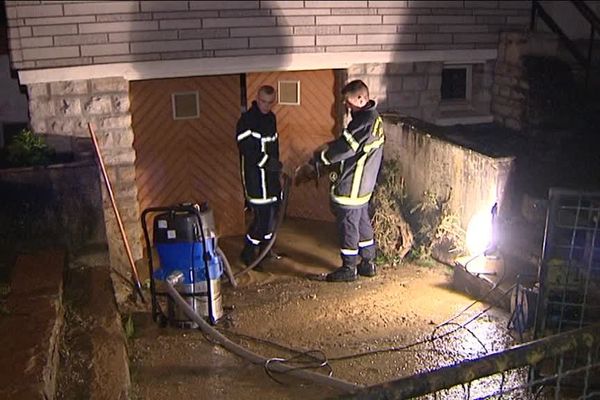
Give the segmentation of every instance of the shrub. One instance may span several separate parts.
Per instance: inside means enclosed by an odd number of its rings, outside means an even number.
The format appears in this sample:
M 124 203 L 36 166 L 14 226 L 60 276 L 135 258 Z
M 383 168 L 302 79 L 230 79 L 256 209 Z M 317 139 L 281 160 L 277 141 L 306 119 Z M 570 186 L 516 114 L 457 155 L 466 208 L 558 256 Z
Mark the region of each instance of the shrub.
M 28 129 L 24 129 L 17 135 L 16 135 L 6 149 L 6 159 L 9 165 L 13 167 L 43 165 L 47 165 L 51 160 L 54 154 L 53 150 L 47 146 L 41 135 L 37 135 Z

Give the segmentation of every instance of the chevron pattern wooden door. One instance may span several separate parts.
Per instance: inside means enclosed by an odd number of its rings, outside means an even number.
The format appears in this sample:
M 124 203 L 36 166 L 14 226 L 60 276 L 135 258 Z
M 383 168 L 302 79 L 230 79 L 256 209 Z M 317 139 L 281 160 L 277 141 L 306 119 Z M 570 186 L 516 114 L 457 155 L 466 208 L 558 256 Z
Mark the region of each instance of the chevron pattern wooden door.
M 214 213 L 218 234 L 222 236 L 241 234 L 245 231 L 243 209 L 243 195 L 240 182 L 238 153 L 235 138 L 235 126 L 240 114 L 240 85 L 239 76 L 224 76 L 198 77 L 139 81 L 131 82 L 130 95 L 134 141 L 133 146 L 136 152 L 136 181 L 140 208 L 167 206 L 183 202 L 208 202 Z M 197 91 L 199 98 L 199 118 L 174 120 L 171 99 L 172 93 Z
M 335 138 L 338 129 L 336 125 L 336 92 L 334 70 L 316 70 L 314 71 L 295 71 L 260 73 L 252 73 L 247 75 L 247 85 L 248 107 L 256 97 L 259 87 L 263 85 L 270 85 L 277 88 L 279 80 L 292 81 L 296 80 L 300 81 L 300 105 L 275 105 L 272 111 L 276 114 L 278 131 L 280 138 L 280 155 L 285 166 L 293 171 L 298 166 L 307 161 L 317 147 Z M 333 221 L 329 205 L 329 184 L 327 178 L 323 177 L 316 188 L 314 184 L 309 183 L 299 187 L 292 187 L 288 209 L 288 215 L 311 219 Z

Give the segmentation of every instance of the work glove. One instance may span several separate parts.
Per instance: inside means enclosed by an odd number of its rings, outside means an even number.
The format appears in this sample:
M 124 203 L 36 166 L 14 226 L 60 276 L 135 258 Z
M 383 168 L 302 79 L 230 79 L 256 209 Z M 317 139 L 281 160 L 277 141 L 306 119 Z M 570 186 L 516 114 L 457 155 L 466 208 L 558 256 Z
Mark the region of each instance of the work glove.
M 278 160 L 273 158 L 268 158 L 267 162 L 265 164 L 264 168 L 269 171 L 275 172 L 279 172 L 283 169 L 283 164 Z
M 294 174 L 294 182 L 295 186 L 305 183 L 312 180 L 316 179 L 317 173 L 315 166 L 307 163 L 307 164 L 302 165 L 297 168 Z

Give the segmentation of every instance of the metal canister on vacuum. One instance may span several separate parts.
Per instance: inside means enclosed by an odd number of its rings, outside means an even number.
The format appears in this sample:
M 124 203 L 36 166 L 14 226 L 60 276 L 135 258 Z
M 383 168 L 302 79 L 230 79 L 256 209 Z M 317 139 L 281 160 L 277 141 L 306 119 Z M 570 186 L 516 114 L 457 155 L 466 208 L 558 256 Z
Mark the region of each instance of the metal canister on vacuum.
M 220 280 L 223 273 L 223 265 L 216 252 L 217 242 L 212 211 L 205 205 L 203 208 L 198 207 L 195 212 L 187 211 L 173 211 L 157 215 L 154 220 L 154 244 L 159 256 L 160 268 L 155 271 L 154 275 L 158 291 L 162 291 L 162 287 L 167 281 L 171 282 L 176 290 L 197 313 L 213 322 L 221 318 L 222 314 L 222 305 L 220 285 Z M 168 297 L 167 304 L 167 318 L 170 325 L 180 327 L 192 327 L 196 326 L 172 300 Z

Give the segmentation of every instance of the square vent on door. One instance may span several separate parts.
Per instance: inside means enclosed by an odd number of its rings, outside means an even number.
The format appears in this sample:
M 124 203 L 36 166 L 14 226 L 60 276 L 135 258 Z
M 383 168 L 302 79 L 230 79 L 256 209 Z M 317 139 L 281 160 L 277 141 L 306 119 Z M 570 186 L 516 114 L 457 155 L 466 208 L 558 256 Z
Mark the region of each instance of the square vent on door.
M 199 117 L 199 105 L 198 92 L 182 92 L 178 93 L 173 93 L 172 97 L 173 119 L 177 120 L 180 119 L 190 119 Z
M 278 103 L 282 105 L 300 105 L 300 81 L 297 80 L 293 81 L 278 81 L 278 92 L 279 98 Z

